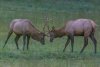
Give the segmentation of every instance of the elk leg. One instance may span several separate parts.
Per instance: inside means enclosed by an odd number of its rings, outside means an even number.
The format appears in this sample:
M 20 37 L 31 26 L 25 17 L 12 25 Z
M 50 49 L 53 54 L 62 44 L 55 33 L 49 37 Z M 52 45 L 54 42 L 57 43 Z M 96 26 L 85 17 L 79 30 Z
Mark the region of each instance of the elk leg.
M 84 37 L 84 45 L 80 53 L 82 53 L 85 48 L 88 44 L 88 37 Z
M 18 45 L 18 41 L 20 37 L 20 35 L 16 35 L 15 40 L 15 44 L 16 42 L 17 49 L 19 49 Z
M 73 53 L 73 49 L 74 39 L 74 35 L 72 35 L 70 36 L 71 40 L 71 44 L 72 50 L 71 52 Z
M 97 46 L 97 42 L 94 36 L 95 35 L 91 35 L 90 37 L 91 39 L 94 43 L 95 49 L 95 54 L 96 52 Z
M 29 47 L 28 48 L 30 37 L 31 36 L 27 36 L 27 51 Z
M 2 47 L 4 48 L 8 41 L 8 40 L 10 37 L 12 33 L 13 32 L 9 31 L 7 38 L 5 42 L 5 45 Z
M 65 47 L 63 51 L 64 52 L 70 41 L 70 37 L 69 36 L 65 45 Z
M 26 33 L 24 33 L 23 36 L 23 51 L 25 47 L 26 36 Z

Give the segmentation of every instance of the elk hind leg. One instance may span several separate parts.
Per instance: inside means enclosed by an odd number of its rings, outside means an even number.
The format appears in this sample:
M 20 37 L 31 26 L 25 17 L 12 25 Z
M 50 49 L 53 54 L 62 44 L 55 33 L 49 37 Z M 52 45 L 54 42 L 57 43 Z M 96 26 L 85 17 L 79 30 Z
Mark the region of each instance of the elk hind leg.
M 13 32 L 10 30 L 9 30 L 7 38 L 5 42 L 5 45 L 2 47 L 4 48 L 8 41 L 8 40 Z
M 86 36 L 84 36 L 84 45 L 80 53 L 82 53 L 85 48 L 88 44 L 88 37 Z
M 95 52 L 96 54 L 97 46 L 97 41 L 94 36 L 95 35 L 91 35 L 90 37 L 93 42 L 94 42 L 94 47 L 95 45 L 94 49 L 95 47 Z
M 15 40 L 16 45 L 17 49 L 19 49 L 18 45 L 18 41 L 20 37 L 20 35 L 16 35 Z

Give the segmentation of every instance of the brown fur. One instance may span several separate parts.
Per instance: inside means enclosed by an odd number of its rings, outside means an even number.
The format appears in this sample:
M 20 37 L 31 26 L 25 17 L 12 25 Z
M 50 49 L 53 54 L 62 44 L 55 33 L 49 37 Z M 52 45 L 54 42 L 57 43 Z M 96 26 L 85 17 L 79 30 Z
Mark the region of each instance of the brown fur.
M 17 42 L 21 35 L 23 35 L 23 39 L 24 41 L 26 38 L 25 38 L 27 35 L 27 41 L 29 42 L 30 36 L 33 40 L 34 39 L 41 42 L 43 45 L 44 43 L 44 38 L 45 34 L 42 32 L 41 32 L 38 30 L 33 26 L 31 21 L 27 19 L 15 19 L 11 22 L 9 31 L 7 39 L 5 43 L 6 44 L 10 36 L 13 32 L 16 34 L 15 42 L 16 42 L 17 49 L 19 49 L 18 46 Z M 27 50 L 28 48 L 28 43 L 27 44 Z M 24 42 L 25 45 L 25 40 Z M 24 46 L 23 49 L 24 51 Z M 5 45 L 4 46 L 5 48 Z
M 65 49 L 69 43 L 70 39 L 71 40 L 72 50 L 73 53 L 73 46 L 74 40 L 74 36 L 84 36 L 84 39 L 85 41 L 83 49 L 80 51 L 83 52 L 84 48 L 87 46 L 88 42 L 88 37 L 90 37 L 94 43 L 95 45 L 95 54 L 96 52 L 96 40 L 94 36 L 95 31 L 97 27 L 97 23 L 96 25 L 92 20 L 88 19 L 75 19 L 77 20 L 72 20 L 67 22 L 64 26 L 59 29 L 57 29 L 55 30 L 54 26 L 50 32 L 50 41 L 52 42 L 54 38 L 59 37 L 66 36 L 64 35 L 68 36 L 68 40 L 67 41 L 65 47 L 63 51 L 65 51 Z

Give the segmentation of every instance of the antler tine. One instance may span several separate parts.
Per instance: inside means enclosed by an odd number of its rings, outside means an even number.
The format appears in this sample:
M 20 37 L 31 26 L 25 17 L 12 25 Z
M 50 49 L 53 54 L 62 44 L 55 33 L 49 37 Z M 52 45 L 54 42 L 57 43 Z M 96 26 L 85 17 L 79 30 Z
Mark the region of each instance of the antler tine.
M 47 17 L 46 23 L 47 29 L 48 27 L 48 32 L 50 32 L 50 31 L 49 27 L 47 23 L 51 20 L 53 20 L 48 18 Z
M 45 23 L 43 27 L 43 31 L 45 34 L 45 28 L 46 22 L 45 18 L 40 18 L 45 21 Z
M 45 18 L 40 18 L 45 21 L 47 20 Z
M 48 19 L 47 17 L 47 21 L 49 21 L 53 19 Z
M 50 30 L 48 24 L 49 21 L 53 19 L 46 18 L 42 18 L 45 22 L 44 27 L 43 25 L 43 30 L 45 34 L 45 27 L 47 27 L 48 31 L 46 34 L 46 36 L 49 36 L 47 34 L 51 33 L 50 32 Z

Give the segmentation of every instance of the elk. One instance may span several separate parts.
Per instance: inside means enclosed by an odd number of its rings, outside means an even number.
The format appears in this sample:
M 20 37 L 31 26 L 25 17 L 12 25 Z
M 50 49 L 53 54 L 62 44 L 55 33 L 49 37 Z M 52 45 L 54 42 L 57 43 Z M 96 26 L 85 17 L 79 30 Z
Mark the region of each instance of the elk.
M 69 37 L 68 38 L 64 48 L 63 51 L 64 52 L 70 41 L 71 39 L 71 45 L 72 49 L 71 52 L 73 52 L 74 38 L 74 36 L 84 36 L 84 45 L 80 53 L 82 53 L 85 48 L 88 44 L 88 38 L 89 36 L 94 43 L 94 47 L 95 51 L 96 54 L 97 42 L 94 36 L 95 31 L 97 27 L 97 23 L 96 25 L 92 20 L 88 19 L 75 19 L 77 20 L 72 20 L 67 22 L 64 26 L 58 29 L 54 29 L 56 28 L 53 26 L 51 31 L 50 32 L 50 42 L 53 42 L 54 38 L 65 36 Z
M 45 43 L 44 39 L 45 35 L 45 33 L 43 32 L 41 32 L 38 30 L 33 26 L 31 21 L 27 19 L 14 19 L 10 24 L 10 26 L 7 39 L 5 42 L 5 45 L 2 47 L 4 48 L 8 40 L 13 32 L 16 34 L 15 40 L 14 38 L 17 48 L 18 49 L 19 49 L 18 45 L 18 41 L 21 35 L 23 35 L 23 51 L 24 49 L 25 45 L 26 41 L 25 43 L 26 39 L 27 36 L 27 51 L 28 49 L 28 48 L 30 37 L 33 39 L 38 41 L 41 42 L 42 45 L 46 44 Z

